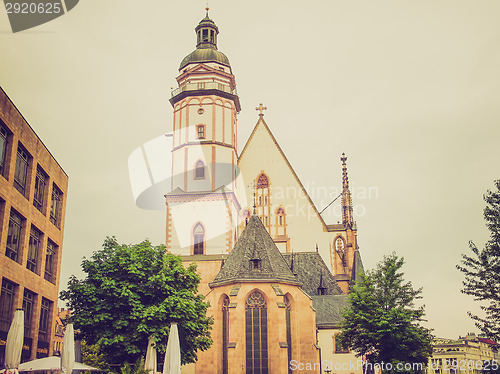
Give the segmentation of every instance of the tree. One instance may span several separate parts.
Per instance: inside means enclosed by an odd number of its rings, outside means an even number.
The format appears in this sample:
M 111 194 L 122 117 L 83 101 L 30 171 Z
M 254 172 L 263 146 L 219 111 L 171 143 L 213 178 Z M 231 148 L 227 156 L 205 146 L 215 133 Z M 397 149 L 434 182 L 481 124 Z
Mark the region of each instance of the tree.
M 482 318 L 469 312 L 468 313 L 475 322 L 477 327 L 490 338 L 500 341 L 500 180 L 495 180 L 496 191 L 492 191 L 488 190 L 484 198 L 487 205 L 484 210 L 484 217 L 486 221 L 486 225 L 490 233 L 490 240 L 485 244 L 484 249 L 480 249 L 471 241 L 469 245 L 472 255 L 462 255 L 461 265 L 457 265 L 457 268 L 464 273 L 465 278 L 463 285 L 462 293 L 474 296 L 474 300 L 486 302 L 487 305 L 482 305 L 481 308 L 485 313 L 485 318 Z
M 404 263 L 404 259 L 398 257 L 393 253 L 378 264 L 376 269 L 362 276 L 362 280 L 353 286 L 349 295 L 349 307 L 343 312 L 342 330 L 340 337 L 341 343 L 356 352 L 357 356 L 364 356 L 372 363 L 384 364 L 383 371 L 391 371 L 390 363 L 394 372 L 415 371 L 415 366 L 410 370 L 404 368 L 404 364 L 417 364 L 421 363 L 424 369 L 432 352 L 432 345 L 433 337 L 430 330 L 421 326 L 424 315 L 424 307 L 415 307 L 414 301 L 421 298 L 422 289 L 414 290 L 411 282 L 404 282 L 404 274 L 400 270 Z
M 128 362 L 134 362 L 145 353 L 149 336 L 155 337 L 157 350 L 161 352 L 165 350 L 171 321 L 178 323 L 181 346 L 182 363 L 195 362 L 197 350 L 206 350 L 211 346 L 210 330 L 214 320 L 206 315 L 208 304 L 203 301 L 203 296 L 196 294 L 200 278 L 193 263 L 185 269 L 180 257 L 166 253 L 165 246 L 152 246 L 148 240 L 136 245 L 118 244 L 115 238 L 107 237 L 101 250 L 94 252 L 90 259 L 83 259 L 82 266 L 87 278 L 80 280 L 73 276 L 69 280 L 68 289 L 61 292 L 61 299 L 66 300 L 72 311 L 71 320 L 89 345 L 98 344 L 99 352 L 112 364 Z

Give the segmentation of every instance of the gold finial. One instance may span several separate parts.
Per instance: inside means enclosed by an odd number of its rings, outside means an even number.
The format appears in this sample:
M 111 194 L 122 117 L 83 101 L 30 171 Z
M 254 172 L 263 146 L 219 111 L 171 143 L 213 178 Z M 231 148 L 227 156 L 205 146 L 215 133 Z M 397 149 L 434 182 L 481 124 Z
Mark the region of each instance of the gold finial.
M 208 7 L 208 3 L 207 1 L 207 5 L 205 9 L 206 9 L 206 15 L 208 18 L 208 12 L 210 8 Z
M 265 108 L 261 102 L 259 105 L 260 106 L 255 109 L 258 111 L 260 111 L 259 117 L 260 115 L 262 118 L 263 114 L 264 116 L 263 111 L 268 109 L 267 108 L 266 106 Z

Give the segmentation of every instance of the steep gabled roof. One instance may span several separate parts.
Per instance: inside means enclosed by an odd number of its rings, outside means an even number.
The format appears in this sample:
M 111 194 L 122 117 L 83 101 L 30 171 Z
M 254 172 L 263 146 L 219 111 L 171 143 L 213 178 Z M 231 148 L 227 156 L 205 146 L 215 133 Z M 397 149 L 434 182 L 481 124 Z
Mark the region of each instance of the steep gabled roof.
M 323 295 L 341 295 L 342 292 L 336 281 L 319 253 L 315 252 L 299 252 L 297 253 L 287 253 L 283 255 L 289 266 L 298 279 L 303 285 L 302 290 L 312 297 L 318 294 L 318 288 L 323 288 Z
M 293 176 L 307 200 L 310 204 L 314 212 L 319 219 L 323 227 L 324 231 L 328 231 L 327 226 L 312 200 L 298 177 L 278 143 L 263 118 L 263 116 L 259 116 L 259 119 L 246 143 L 238 159 L 238 165 L 239 165 L 252 141 L 259 127 L 262 125 L 269 135 L 276 148 L 280 154 Z
M 324 296 L 313 296 L 313 307 L 316 311 L 316 324 L 319 329 L 338 328 L 342 320 L 342 312 L 349 306 L 348 297 L 347 295 L 328 295 Z
M 261 222 L 259 216 L 253 215 L 235 245 L 225 263 L 214 280 L 209 286 L 212 287 L 232 282 L 257 281 L 266 281 L 291 283 L 301 285 L 301 284 L 293 274 L 284 258 Z M 258 264 L 257 268 L 254 268 L 254 263 Z

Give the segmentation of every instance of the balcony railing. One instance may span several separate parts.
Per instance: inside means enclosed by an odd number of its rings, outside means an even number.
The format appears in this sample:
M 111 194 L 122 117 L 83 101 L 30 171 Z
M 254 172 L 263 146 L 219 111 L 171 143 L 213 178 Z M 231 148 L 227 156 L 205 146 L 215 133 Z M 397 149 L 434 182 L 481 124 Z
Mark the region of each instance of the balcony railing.
M 185 91 L 209 90 L 213 90 L 214 89 L 235 95 L 237 95 L 236 89 L 231 90 L 230 86 L 219 83 L 213 82 L 207 82 L 203 83 L 188 83 L 176 89 L 171 92 L 171 98 Z

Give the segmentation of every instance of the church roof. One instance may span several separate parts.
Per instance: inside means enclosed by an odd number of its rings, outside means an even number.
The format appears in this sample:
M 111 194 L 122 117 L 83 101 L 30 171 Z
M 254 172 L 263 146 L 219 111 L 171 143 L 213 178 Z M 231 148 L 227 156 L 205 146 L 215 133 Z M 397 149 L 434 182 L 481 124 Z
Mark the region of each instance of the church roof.
M 283 255 L 288 265 L 299 281 L 303 283 L 302 290 L 312 297 L 319 294 L 319 287 L 323 288 L 323 295 L 340 295 L 342 292 L 335 279 L 325 263 L 319 253 L 315 252 L 299 252 L 297 253 L 287 253 Z
M 324 296 L 313 296 L 313 307 L 316 311 L 316 324 L 318 328 L 334 328 L 339 327 L 342 319 L 342 313 L 344 309 L 348 306 L 348 295 L 326 295 Z
M 354 259 L 351 278 L 351 284 L 361 281 L 361 274 L 365 274 L 364 269 L 361 257 L 359 250 L 356 249 L 354 253 Z
M 282 254 L 278 249 L 257 215 L 253 215 L 246 226 L 224 264 L 218 274 L 210 285 L 211 287 L 224 284 L 231 282 L 254 281 L 267 281 L 293 283 L 301 285 L 290 269 Z

